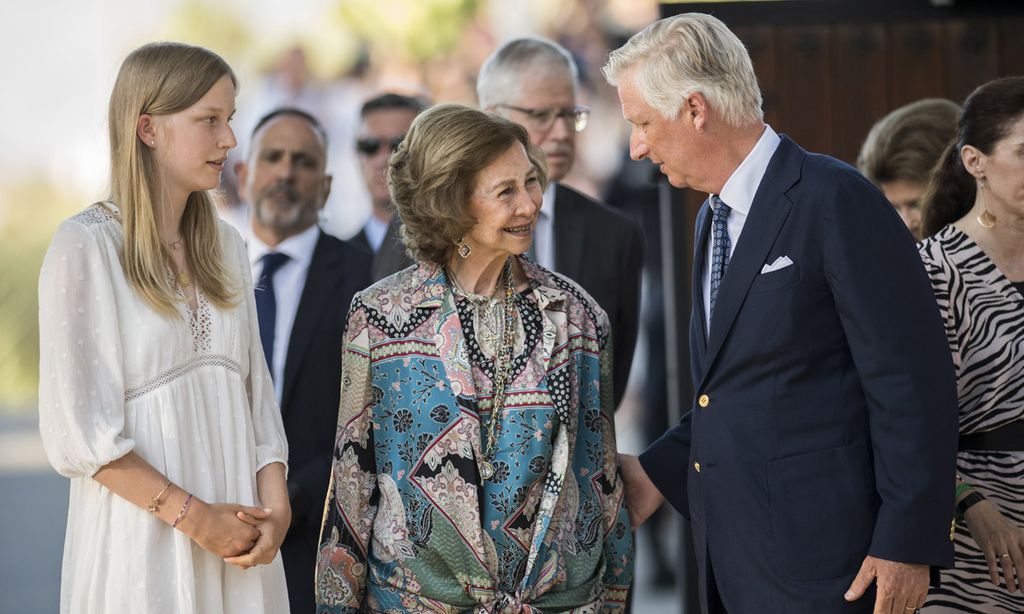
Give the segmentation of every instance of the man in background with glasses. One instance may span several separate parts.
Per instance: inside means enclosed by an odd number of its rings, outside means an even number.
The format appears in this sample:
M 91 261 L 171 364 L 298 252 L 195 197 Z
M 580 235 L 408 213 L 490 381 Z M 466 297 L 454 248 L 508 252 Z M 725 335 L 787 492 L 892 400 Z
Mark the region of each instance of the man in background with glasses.
M 384 93 L 367 100 L 361 110 L 361 122 L 356 143 L 361 169 L 372 204 L 371 215 L 361 231 L 352 238 L 353 242 L 374 253 L 371 275 L 373 282 L 412 265 L 398 234 L 399 223 L 389 193 L 385 176 L 388 160 L 403 138 L 417 115 L 429 106 L 427 102 L 419 98 L 392 93 Z
M 608 313 L 612 326 L 614 394 L 616 405 L 621 401 L 628 378 L 638 331 L 643 238 L 637 223 L 627 216 L 560 183 L 572 168 L 575 158 L 576 134 L 586 127 L 590 109 L 577 104 L 578 70 L 570 53 L 553 41 L 532 37 L 512 40 L 501 46 L 483 64 L 476 84 L 480 107 L 522 125 L 529 132 L 530 140 L 546 154 L 550 180 L 537 221 L 530 256 L 542 266 L 568 276 L 582 286 Z

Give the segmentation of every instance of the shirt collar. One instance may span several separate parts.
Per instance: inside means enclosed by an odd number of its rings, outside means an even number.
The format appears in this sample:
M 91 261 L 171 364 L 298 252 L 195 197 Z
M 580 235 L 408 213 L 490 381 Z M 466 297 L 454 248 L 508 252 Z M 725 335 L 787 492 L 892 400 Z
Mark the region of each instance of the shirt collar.
M 541 213 L 545 216 L 547 220 L 553 220 L 555 213 L 555 192 L 557 184 L 556 182 L 550 182 L 547 187 L 543 195 Z
M 305 230 L 284 240 L 274 248 L 270 248 L 253 233 L 248 244 L 248 251 L 250 262 L 254 268 L 268 252 L 276 252 L 286 254 L 290 259 L 304 268 L 308 266 L 312 258 L 319 236 L 320 229 L 316 223 Z
M 375 253 L 379 250 L 387 232 L 389 224 L 372 214 L 365 224 L 364 229 L 368 242 Z
M 770 126 L 766 125 L 764 131 L 755 145 L 725 183 L 719 196 L 731 209 L 744 215 L 748 215 L 757 190 L 766 172 L 772 157 L 781 139 Z

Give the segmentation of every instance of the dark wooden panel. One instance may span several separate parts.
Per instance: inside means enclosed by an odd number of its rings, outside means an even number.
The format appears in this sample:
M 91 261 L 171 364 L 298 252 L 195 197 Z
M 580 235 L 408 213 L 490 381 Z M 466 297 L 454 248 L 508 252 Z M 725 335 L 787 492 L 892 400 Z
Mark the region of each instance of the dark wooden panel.
M 828 26 L 794 26 L 778 28 L 777 42 L 779 97 L 778 122 L 775 126 L 776 130 L 785 132 L 807 149 L 820 152 L 831 152 L 833 148 L 832 129 L 832 103 L 833 81 L 830 69 L 830 31 Z
M 945 71 L 943 65 L 942 27 L 940 22 L 932 21 L 912 24 L 898 24 L 890 26 L 889 31 L 891 46 L 890 94 L 889 99 L 891 109 L 925 97 L 943 96 L 945 92 Z
M 960 103 L 978 86 L 998 76 L 998 32 L 995 22 L 989 18 L 985 20 L 951 20 L 944 23 L 944 51 L 947 74 L 945 96 Z M 1024 45 L 1024 41 L 1018 39 L 1017 44 Z M 1024 33 L 1018 31 L 1018 36 Z
M 860 25 L 841 25 L 833 28 L 834 50 L 833 74 L 837 75 L 833 83 L 833 150 L 828 153 L 854 165 L 864 138 L 874 123 L 889 111 L 887 93 L 886 28 L 880 24 L 864 24 Z
M 1024 15 L 1024 3 L 1019 0 L 952 0 L 941 4 L 936 0 L 796 0 L 708 2 L 678 2 L 661 0 L 660 17 L 690 12 L 710 12 L 732 25 L 799 24 L 839 24 L 896 22 L 901 21 L 917 22 L 927 20 L 961 18 L 985 18 L 1008 15 Z
M 998 71 L 1000 76 L 1024 76 L 1024 18 L 1007 18 L 998 20 L 999 44 L 999 64 Z
M 778 86 L 776 49 L 775 40 L 775 28 L 771 26 L 743 26 L 732 29 L 747 48 L 757 75 L 763 98 L 763 107 L 765 114 L 765 122 L 774 125 L 778 122 L 778 110 L 780 91 Z

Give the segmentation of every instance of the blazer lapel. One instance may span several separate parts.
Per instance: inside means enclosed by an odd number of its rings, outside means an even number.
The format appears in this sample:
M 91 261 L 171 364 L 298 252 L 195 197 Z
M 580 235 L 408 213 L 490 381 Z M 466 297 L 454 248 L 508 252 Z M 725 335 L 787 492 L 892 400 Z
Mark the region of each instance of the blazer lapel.
M 694 248 L 691 297 L 692 303 L 693 325 L 698 329 L 697 341 L 698 345 L 697 349 L 702 357 L 707 352 L 707 333 L 706 316 L 704 308 L 703 285 L 703 274 L 706 258 L 706 244 L 710 230 L 711 222 L 710 207 L 707 200 L 700 209 L 696 220 L 697 232 Z
M 290 336 L 284 371 L 284 379 L 282 393 L 282 412 L 287 412 L 298 374 L 325 310 L 330 306 L 330 298 L 338 284 L 343 281 L 343 274 L 337 273 L 342 268 L 337 266 L 340 255 L 328 249 L 321 233 L 314 250 Z M 345 313 L 338 313 L 334 317 L 343 318 Z
M 803 152 L 789 138 L 783 137 L 758 188 L 749 214 L 720 286 L 709 332 L 707 350 L 702 377 L 697 389 L 701 389 L 747 295 L 750 285 L 758 274 L 788 215 L 792 204 L 784 192 L 798 179 Z
M 556 202 L 553 233 L 555 253 L 554 269 L 576 281 L 582 280 L 584 271 L 583 260 L 586 237 L 585 226 L 580 219 L 585 213 L 582 209 L 581 204 L 569 190 L 556 184 L 554 201 Z

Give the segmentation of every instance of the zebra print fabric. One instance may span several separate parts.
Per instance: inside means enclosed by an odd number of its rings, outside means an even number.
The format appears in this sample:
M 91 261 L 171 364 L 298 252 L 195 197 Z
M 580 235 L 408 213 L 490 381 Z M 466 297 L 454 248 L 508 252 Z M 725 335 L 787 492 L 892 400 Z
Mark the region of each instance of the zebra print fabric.
M 985 432 L 1024 418 L 1024 297 L 971 238 L 951 224 L 918 246 L 932 283 L 944 322 L 956 369 L 959 400 L 959 427 L 962 434 Z M 923 612 L 927 614 L 953 613 L 1024 614 L 1024 597 L 1020 592 L 1010 593 L 1002 586 L 992 585 L 984 555 L 963 524 L 958 524 L 955 534 L 956 568 L 941 572 L 941 588 L 932 588 Z M 957 466 L 961 477 L 981 492 L 1018 526 L 1024 527 L 1024 452 L 963 451 L 958 453 Z

